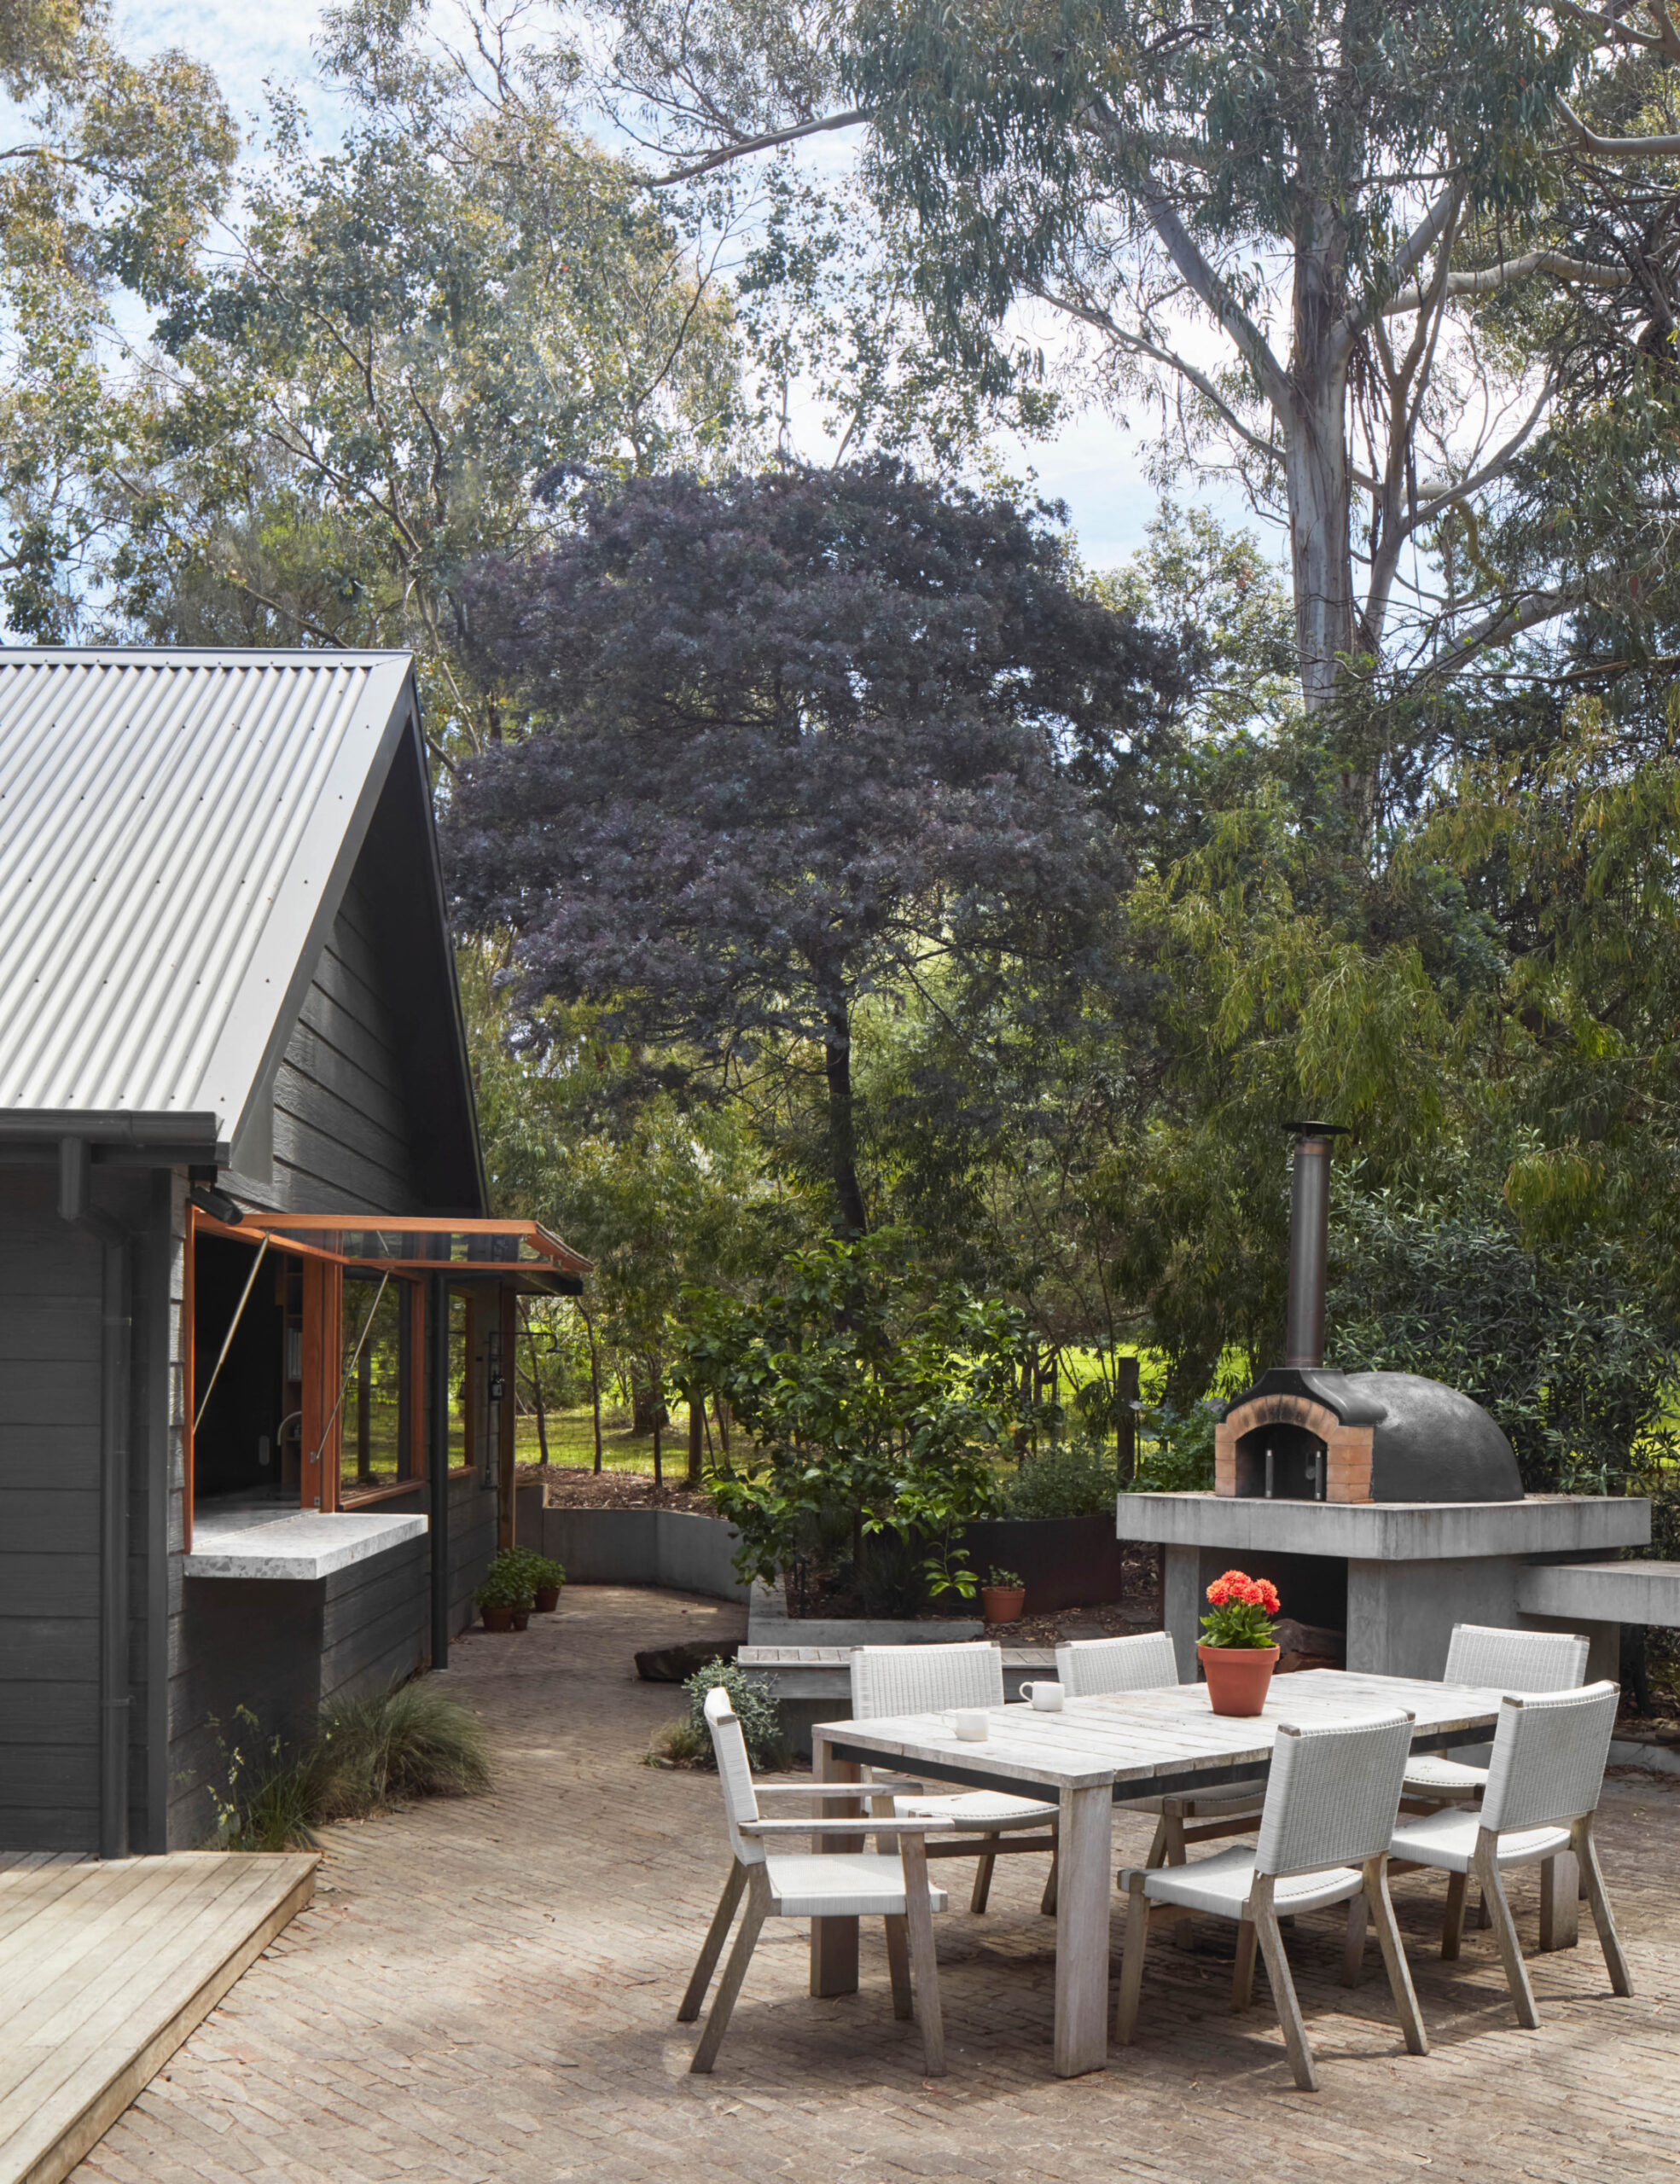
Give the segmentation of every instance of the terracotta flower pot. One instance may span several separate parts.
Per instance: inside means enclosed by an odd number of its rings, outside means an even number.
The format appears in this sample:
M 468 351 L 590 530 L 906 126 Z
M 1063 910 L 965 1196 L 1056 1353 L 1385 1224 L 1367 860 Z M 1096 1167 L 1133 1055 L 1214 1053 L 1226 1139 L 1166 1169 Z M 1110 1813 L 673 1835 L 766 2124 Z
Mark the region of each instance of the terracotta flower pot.
M 987 1587 L 981 1587 L 981 1599 L 984 1619 L 990 1623 L 1009 1623 L 1020 1619 L 1023 1612 L 1026 1594 L 1024 1588 Z
M 549 1586 L 538 1589 L 535 1594 L 535 1612 L 545 1614 L 554 1612 L 557 1609 L 561 1589 L 560 1586 Z
M 1279 1647 L 1218 1647 L 1199 1643 L 1198 1655 L 1205 1673 L 1212 1712 L 1224 1716 L 1251 1717 L 1261 1714 L 1272 1675 L 1281 1653 Z
M 528 1606 L 510 1610 L 512 1629 L 516 1632 L 527 1630 L 532 1610 Z
M 506 1633 L 513 1628 L 513 1610 L 509 1606 L 484 1605 L 480 1610 L 483 1626 L 486 1632 Z

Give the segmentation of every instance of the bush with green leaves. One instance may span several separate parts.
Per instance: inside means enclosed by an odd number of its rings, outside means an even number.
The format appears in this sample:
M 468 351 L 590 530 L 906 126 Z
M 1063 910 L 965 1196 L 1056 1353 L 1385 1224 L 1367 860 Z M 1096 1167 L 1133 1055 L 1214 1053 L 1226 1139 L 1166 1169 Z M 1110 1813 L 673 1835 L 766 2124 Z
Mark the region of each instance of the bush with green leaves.
M 1167 1403 L 1146 1416 L 1141 1430 L 1138 1458 L 1128 1490 L 1141 1492 L 1212 1491 L 1214 1483 L 1216 1412 L 1205 1403 L 1196 1403 L 1181 1409 Z
M 311 1735 L 293 1746 L 276 1734 L 264 1738 L 257 1716 L 243 1705 L 235 1709 L 230 1739 L 213 1716 L 208 1725 L 218 1743 L 223 1780 L 207 1784 L 221 1846 L 235 1851 L 270 1851 L 316 1847 L 315 1827 L 330 1820 L 366 1816 L 396 1799 L 427 1795 L 472 1794 L 490 1787 L 491 1771 L 487 1741 L 479 1717 L 426 1676 L 394 1682 L 381 1693 L 334 1702 L 323 1709 Z
M 765 1679 L 739 1668 L 735 1663 L 718 1657 L 685 1680 L 683 1687 L 690 1695 L 690 1727 L 702 1742 L 697 1755 L 704 1766 L 716 1765 L 710 1734 L 703 1712 L 706 1693 L 720 1687 L 728 1692 L 731 1706 L 741 1725 L 750 1764 L 757 1770 L 775 1770 L 786 1766 L 788 1752 L 779 1709 Z
M 480 1607 L 504 1608 L 529 1610 L 533 1605 L 538 1583 L 532 1565 L 539 1560 L 523 1548 L 503 1548 L 494 1556 L 482 1581 L 474 1592 L 474 1599 Z
M 972 1597 L 977 1584 L 960 1542 L 963 1526 L 991 1512 L 995 1490 L 993 1462 L 1019 1420 L 1026 1324 L 1013 1308 L 925 1275 L 893 1231 L 828 1242 L 791 1255 L 760 1297 L 746 1302 L 713 1292 L 689 1296 L 681 1376 L 686 1384 L 721 1394 L 755 1445 L 758 1456 L 741 1470 L 720 1465 L 709 1478 L 714 1502 L 742 1535 L 736 1567 L 773 1583 L 836 1507 L 852 1513 L 859 1571 L 868 1568 L 863 1542 L 891 1534 L 914 1550 L 925 1590 Z
M 999 1496 L 997 1514 L 1009 1519 L 1045 1519 L 1113 1513 L 1118 1485 L 1117 1461 L 1113 1449 L 1083 1437 L 1054 1443 L 1023 1458 L 1018 1470 L 1005 1481 Z
M 1340 1191 L 1332 1236 L 1328 1363 L 1340 1369 L 1414 1373 L 1457 1387 L 1486 1408 L 1512 1441 L 1526 1490 L 1608 1494 L 1648 1491 L 1660 1484 L 1676 1447 L 1663 1414 L 1676 1363 L 1676 1331 L 1616 1251 L 1592 1244 L 1526 1249 L 1516 1219 L 1497 1192 L 1470 1177 L 1450 1203 L 1405 1200 L 1394 1192 Z

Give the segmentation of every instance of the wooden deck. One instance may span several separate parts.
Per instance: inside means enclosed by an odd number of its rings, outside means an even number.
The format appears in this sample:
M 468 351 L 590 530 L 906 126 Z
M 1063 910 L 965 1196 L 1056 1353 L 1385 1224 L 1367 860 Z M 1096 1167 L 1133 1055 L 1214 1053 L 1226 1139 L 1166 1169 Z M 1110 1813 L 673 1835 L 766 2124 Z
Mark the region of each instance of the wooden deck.
M 102 1862 L 46 1856 L 0 1856 L 0 2184 L 56 2184 L 84 2156 L 252 1962 L 312 1898 L 317 1858 L 312 1855 L 243 1856 L 210 1852 Z

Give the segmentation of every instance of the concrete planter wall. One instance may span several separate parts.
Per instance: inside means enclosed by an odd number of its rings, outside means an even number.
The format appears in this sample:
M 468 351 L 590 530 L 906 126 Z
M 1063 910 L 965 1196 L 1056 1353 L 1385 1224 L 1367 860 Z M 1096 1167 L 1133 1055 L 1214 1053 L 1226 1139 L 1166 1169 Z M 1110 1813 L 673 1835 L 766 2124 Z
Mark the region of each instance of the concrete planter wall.
M 993 1565 L 1019 1573 L 1026 1590 L 1026 1613 L 1034 1615 L 1115 1600 L 1121 1597 L 1124 1561 L 1112 1514 L 1102 1513 L 1072 1518 L 985 1521 L 968 1526 L 964 1539 L 971 1565 L 982 1581 Z
M 605 1509 L 544 1507 L 539 1486 L 519 1491 L 516 1533 L 518 1543 L 561 1562 L 572 1583 L 657 1587 L 744 1603 L 749 1589 L 733 1571 L 732 1557 L 740 1542 L 737 1531 L 720 1519 L 683 1512 L 649 1508 Z

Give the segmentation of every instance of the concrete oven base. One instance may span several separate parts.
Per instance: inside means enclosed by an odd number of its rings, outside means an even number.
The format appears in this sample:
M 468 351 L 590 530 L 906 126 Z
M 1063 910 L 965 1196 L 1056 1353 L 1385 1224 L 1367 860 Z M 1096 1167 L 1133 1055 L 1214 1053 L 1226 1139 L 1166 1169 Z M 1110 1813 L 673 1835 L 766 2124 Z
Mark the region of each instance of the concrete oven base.
M 1192 1680 L 1206 1585 L 1234 1562 L 1260 1577 L 1321 1561 L 1326 1584 L 1346 1583 L 1346 1666 L 1350 1670 L 1434 1678 L 1442 1675 L 1452 1624 L 1468 1621 L 1518 1628 L 1578 1629 L 1592 1640 L 1590 1676 L 1615 1678 L 1619 1672 L 1619 1622 L 1530 1612 L 1519 1604 L 1523 1577 L 1535 1564 L 1602 1557 L 1607 1550 L 1649 1541 L 1649 1503 L 1642 1499 L 1536 1496 L 1517 1502 L 1467 1504 L 1338 1504 L 1253 1501 L 1195 1494 L 1119 1496 L 1116 1528 L 1120 1537 L 1165 1545 L 1164 1623 L 1174 1641 L 1181 1676 Z

